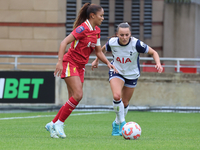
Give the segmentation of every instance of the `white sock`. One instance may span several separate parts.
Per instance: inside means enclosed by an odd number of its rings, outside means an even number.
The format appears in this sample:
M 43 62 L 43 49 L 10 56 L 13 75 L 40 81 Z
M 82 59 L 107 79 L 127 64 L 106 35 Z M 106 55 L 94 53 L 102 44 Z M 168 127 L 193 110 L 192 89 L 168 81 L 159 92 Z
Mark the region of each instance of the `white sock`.
M 125 122 L 124 113 L 124 105 L 121 99 L 119 100 L 121 101 L 117 101 L 113 100 L 113 107 L 116 114 L 116 119 L 115 120 L 117 124 L 122 123 L 124 120 Z
M 58 119 L 55 123 L 55 124 L 62 125 L 65 123 L 63 122 Z
M 52 126 L 54 124 L 52 120 L 50 123 Z
M 129 107 L 129 104 L 128 106 L 124 108 L 124 117 L 127 115 Z
M 115 119 L 116 124 L 118 124 L 119 126 L 120 123 L 117 117 L 117 115 Z

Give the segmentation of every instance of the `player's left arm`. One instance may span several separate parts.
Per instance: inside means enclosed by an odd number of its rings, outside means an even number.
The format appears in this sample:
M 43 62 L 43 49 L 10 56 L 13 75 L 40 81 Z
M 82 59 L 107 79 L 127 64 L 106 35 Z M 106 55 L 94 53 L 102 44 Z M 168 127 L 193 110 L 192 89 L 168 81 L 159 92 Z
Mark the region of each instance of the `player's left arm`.
M 148 53 L 150 56 L 151 54 L 156 63 L 155 67 L 158 71 L 160 74 L 163 70 L 163 67 L 161 66 L 160 59 L 158 54 L 155 50 L 148 46 Z

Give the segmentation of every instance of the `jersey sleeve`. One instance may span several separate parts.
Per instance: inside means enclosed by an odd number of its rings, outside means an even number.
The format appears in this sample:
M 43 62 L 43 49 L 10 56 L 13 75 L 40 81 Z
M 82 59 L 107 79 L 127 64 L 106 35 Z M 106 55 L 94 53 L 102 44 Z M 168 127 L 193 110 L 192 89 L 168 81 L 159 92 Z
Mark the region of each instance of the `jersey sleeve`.
M 100 36 L 101 31 L 99 27 L 97 26 L 94 28 L 96 29 L 97 39 L 101 37 Z
M 141 41 L 139 40 L 137 40 L 136 45 L 136 49 L 138 53 L 148 53 L 149 48 L 148 45 L 147 45 Z
M 100 37 L 100 32 L 101 32 L 100 28 L 96 26 L 95 28 L 96 30 L 97 41 L 96 46 L 101 46 Z
M 98 38 L 97 41 L 96 46 L 101 46 L 100 38 Z
M 85 33 L 85 28 L 83 26 L 79 26 L 72 31 L 72 35 L 74 36 L 76 40 L 83 38 L 85 35 L 84 31 Z
M 109 44 L 109 42 L 108 40 L 105 47 L 106 49 L 106 51 L 111 52 L 111 48 Z

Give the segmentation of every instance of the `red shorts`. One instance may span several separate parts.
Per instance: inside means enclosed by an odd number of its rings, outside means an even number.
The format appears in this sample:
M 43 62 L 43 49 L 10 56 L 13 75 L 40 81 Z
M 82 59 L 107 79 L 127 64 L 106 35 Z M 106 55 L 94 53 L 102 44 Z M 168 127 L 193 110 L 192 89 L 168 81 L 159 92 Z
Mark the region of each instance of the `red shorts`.
M 73 76 L 79 76 L 81 80 L 82 84 L 84 81 L 85 65 L 78 65 L 73 62 L 65 61 L 63 63 L 63 70 L 61 75 L 61 79 L 62 78 Z

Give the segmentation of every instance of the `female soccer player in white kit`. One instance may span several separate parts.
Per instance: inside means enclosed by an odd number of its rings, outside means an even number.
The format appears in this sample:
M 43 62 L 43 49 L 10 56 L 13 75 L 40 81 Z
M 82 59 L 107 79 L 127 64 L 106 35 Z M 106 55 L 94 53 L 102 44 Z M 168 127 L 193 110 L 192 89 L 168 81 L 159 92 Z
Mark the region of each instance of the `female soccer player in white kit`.
M 137 81 L 140 75 L 139 56 L 140 53 L 146 53 L 152 55 L 156 63 L 155 68 L 159 71 L 157 72 L 161 73 L 163 69 L 161 65 L 158 53 L 149 46 L 145 44 L 141 41 L 140 40 L 133 37 L 131 37 L 131 32 L 130 27 L 128 23 L 122 23 L 118 25 L 117 32 L 117 37 L 112 37 L 102 48 L 102 52 L 111 51 L 113 56 L 113 60 L 112 63 L 118 71 L 118 73 L 113 73 L 115 72 L 111 69 L 109 72 L 109 81 L 113 96 L 113 107 L 116 114 L 116 118 L 113 122 L 112 125 L 113 129 L 112 130 L 112 134 L 113 136 L 117 136 L 122 135 L 122 128 L 125 123 L 126 123 L 125 118 L 126 115 L 128 111 L 129 102 L 133 94 L 135 88 L 137 84 Z M 98 67 L 98 58 L 96 58 L 92 63 L 92 69 Z

